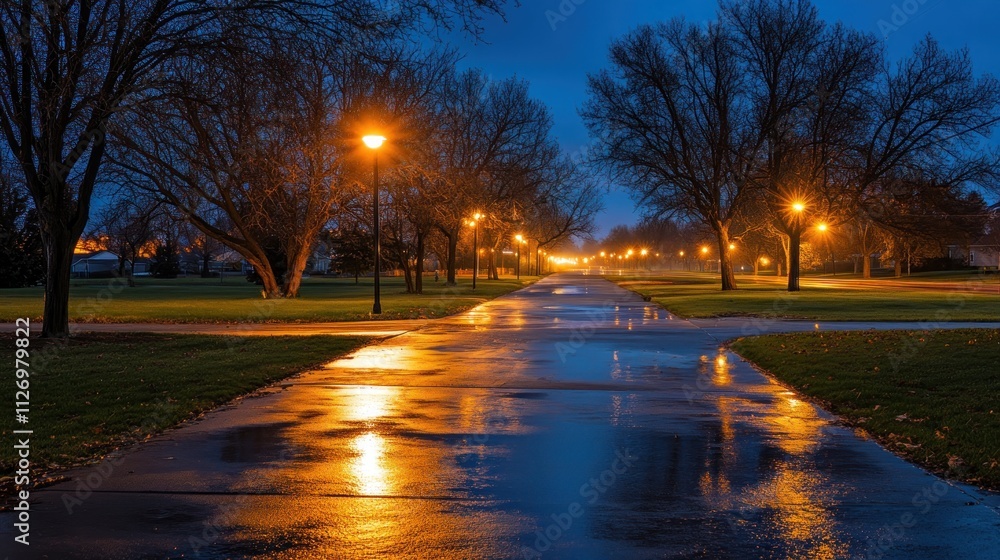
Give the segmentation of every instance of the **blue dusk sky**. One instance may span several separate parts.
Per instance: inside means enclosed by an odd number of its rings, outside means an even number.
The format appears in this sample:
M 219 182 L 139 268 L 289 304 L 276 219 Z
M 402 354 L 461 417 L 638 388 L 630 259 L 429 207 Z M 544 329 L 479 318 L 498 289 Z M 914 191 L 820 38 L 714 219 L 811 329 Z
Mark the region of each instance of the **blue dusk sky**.
M 577 112 L 586 99 L 586 75 L 607 66 L 607 52 L 611 41 L 642 24 L 682 16 L 693 22 L 714 21 L 717 3 L 709 0 L 522 0 L 520 7 L 507 9 L 506 22 L 497 17 L 485 20 L 482 41 L 474 45 L 468 38 L 454 34 L 452 42 L 464 53 L 463 67 L 479 67 L 496 79 L 517 76 L 530 82 L 532 95 L 549 105 L 555 121 L 555 133 L 565 150 L 571 153 L 586 149 L 590 138 Z M 898 59 L 908 54 L 916 42 L 929 33 L 948 50 L 968 47 L 977 73 L 1000 74 L 1000 2 L 981 0 L 909 0 L 905 1 L 837 0 L 814 0 L 822 18 L 830 22 L 840 21 L 854 28 L 872 32 L 885 39 L 890 58 Z M 633 224 L 640 217 L 627 193 L 613 189 L 605 197 L 606 210 L 597 218 L 599 237 L 616 224 Z

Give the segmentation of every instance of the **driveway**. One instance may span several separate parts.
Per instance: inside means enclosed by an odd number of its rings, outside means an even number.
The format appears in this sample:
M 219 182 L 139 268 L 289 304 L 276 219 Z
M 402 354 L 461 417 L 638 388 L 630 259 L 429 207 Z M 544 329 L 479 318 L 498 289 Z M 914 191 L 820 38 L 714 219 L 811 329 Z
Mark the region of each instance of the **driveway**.
M 30 553 L 12 544 L 12 512 L 2 513 L 2 549 L 16 558 L 414 558 L 814 558 L 987 559 L 1000 550 L 1000 520 L 997 498 L 939 479 L 885 451 L 758 372 L 722 347 L 719 341 L 742 332 L 746 323 L 684 321 L 599 277 L 555 274 L 525 289 L 356 352 L 134 448 L 109 462 L 68 473 L 74 480 L 33 492 Z

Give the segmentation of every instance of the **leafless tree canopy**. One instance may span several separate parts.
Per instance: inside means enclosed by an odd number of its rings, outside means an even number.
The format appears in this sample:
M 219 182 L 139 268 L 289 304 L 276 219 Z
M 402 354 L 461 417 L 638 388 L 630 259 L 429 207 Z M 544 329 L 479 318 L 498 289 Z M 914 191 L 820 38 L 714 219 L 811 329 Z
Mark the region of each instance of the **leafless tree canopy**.
M 601 145 L 596 160 L 637 193 L 638 199 L 656 214 L 676 214 L 699 221 L 715 232 L 723 267 L 722 289 L 736 288 L 727 247 L 735 226 L 742 227 L 755 220 L 768 220 L 786 240 L 790 290 L 798 290 L 798 251 L 801 234 L 817 221 L 848 221 L 880 199 L 885 185 L 903 177 L 920 178 L 920 184 L 994 187 L 1000 157 L 982 144 L 997 123 L 1000 85 L 992 76 L 976 77 L 966 51 L 946 53 L 930 37 L 915 45 L 912 55 L 895 64 L 886 60 L 883 44 L 873 36 L 822 22 L 808 0 L 723 1 L 718 21 L 705 28 L 679 20 L 643 27 L 616 42 L 611 49 L 612 68 L 590 78 L 591 97 L 582 114 Z M 868 220 L 879 224 L 881 217 L 870 214 Z

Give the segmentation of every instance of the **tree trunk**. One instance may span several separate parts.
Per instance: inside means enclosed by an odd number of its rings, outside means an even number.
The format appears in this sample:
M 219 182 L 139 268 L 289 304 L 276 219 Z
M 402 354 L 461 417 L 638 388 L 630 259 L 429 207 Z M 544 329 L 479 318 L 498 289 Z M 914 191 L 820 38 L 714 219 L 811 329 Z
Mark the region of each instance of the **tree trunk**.
M 60 228 L 60 231 L 54 233 L 43 229 L 42 236 L 46 259 L 47 271 L 44 294 L 44 311 L 41 337 L 46 338 L 65 338 L 69 336 L 69 295 L 73 250 L 77 241 L 70 231 Z
M 731 291 L 737 289 L 731 254 L 729 250 L 730 241 L 728 235 L 728 226 L 719 224 L 717 231 L 717 237 L 720 259 L 720 271 L 722 291 Z
M 419 294 L 423 294 L 423 282 L 425 251 L 425 234 L 418 232 L 416 234 L 416 245 L 415 249 L 416 255 L 415 286 L 414 293 Z
M 753 268 L 753 272 L 754 276 L 758 276 L 759 274 L 759 257 L 754 261 Z
M 453 286 L 457 285 L 456 276 L 456 267 L 457 251 L 458 237 L 457 232 L 452 231 L 446 234 L 448 241 L 447 270 L 447 275 L 446 286 Z
M 127 281 L 127 286 L 135 288 L 135 265 L 137 258 L 138 247 L 133 246 L 131 252 L 131 259 L 130 268 L 128 272 Z
M 796 292 L 800 291 L 800 254 L 801 230 L 796 229 L 788 235 L 788 279 L 787 290 L 790 292 Z
M 897 256 L 894 260 L 894 274 L 896 278 L 900 278 L 902 275 L 902 263 L 901 259 Z
M 404 262 L 401 262 L 401 267 L 404 273 L 404 277 L 406 288 L 406 293 L 411 294 L 415 294 L 415 286 L 413 276 L 413 270 L 409 263 L 407 259 L 400 259 Z
M 871 254 L 866 252 L 862 254 L 862 267 L 863 271 L 862 275 L 864 279 L 870 279 L 872 274 L 871 265 Z
M 282 288 L 276 277 L 273 269 L 267 259 L 252 259 L 254 260 L 247 259 L 253 267 L 263 286 L 262 291 L 262 297 L 266 299 L 277 299 L 282 297 L 283 293 Z
M 282 287 L 282 296 L 288 298 L 298 298 L 303 273 L 308 262 L 309 254 L 308 249 L 300 252 L 298 256 L 287 263 L 287 270 Z

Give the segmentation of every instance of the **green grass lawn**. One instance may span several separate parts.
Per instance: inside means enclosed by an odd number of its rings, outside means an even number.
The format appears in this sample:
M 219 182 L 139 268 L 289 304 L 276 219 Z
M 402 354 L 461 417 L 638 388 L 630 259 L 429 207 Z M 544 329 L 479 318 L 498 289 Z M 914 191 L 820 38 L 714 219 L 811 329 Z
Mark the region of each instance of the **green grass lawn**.
M 804 285 L 801 292 L 791 294 L 772 278 L 737 277 L 738 291 L 722 292 L 717 274 L 678 273 L 653 277 L 608 276 L 608 279 L 645 296 L 679 316 L 694 318 L 748 316 L 835 321 L 858 320 L 891 321 L 1000 321 L 1000 293 L 974 293 L 963 290 L 933 290 L 837 286 L 821 287 Z
M 882 445 L 936 472 L 996 490 L 1000 487 L 1000 329 L 964 329 L 908 332 L 900 331 L 832 332 L 765 336 L 738 340 L 731 344 L 734 350 L 781 381 L 818 401 L 827 409 L 874 436 Z
M 103 335 L 89 334 L 75 337 L 67 343 L 32 339 L 30 349 L 31 360 L 29 423 L 23 428 L 35 430 L 31 438 L 32 473 L 36 481 L 41 473 L 86 463 L 120 447 L 133 443 L 270 383 L 327 362 L 366 343 L 367 338 L 339 336 L 264 337 L 130 334 Z M 10 487 L 15 457 L 10 444 L 0 450 L 0 487 Z M 3 423 L 4 441 L 12 441 L 14 397 L 12 388 L 0 406 L 0 414 L 9 421 Z M 5 343 L 11 348 L 11 337 L 4 336 Z
M 297 322 L 435 318 L 460 312 L 488 300 L 521 288 L 537 279 L 523 276 L 520 281 L 508 277 L 497 281 L 480 279 L 474 292 L 469 278 L 460 278 L 457 287 L 445 287 L 443 279 L 436 284 L 431 277 L 425 280 L 423 295 L 406 294 L 402 278 L 382 278 L 381 299 L 383 314 L 371 316 L 373 286 L 371 278 L 363 278 L 358 285 L 351 279 L 310 278 L 303 281 L 299 299 L 263 300 L 260 296 L 260 288 L 239 277 L 226 278 L 223 285 L 216 279 L 138 279 L 136 287 L 128 287 L 114 279 L 75 281 L 71 291 L 70 308 L 71 322 L 148 322 L 171 323 L 228 322 Z M 43 297 L 41 288 L 0 290 L 0 321 L 10 322 L 19 317 L 29 317 L 41 322 Z

